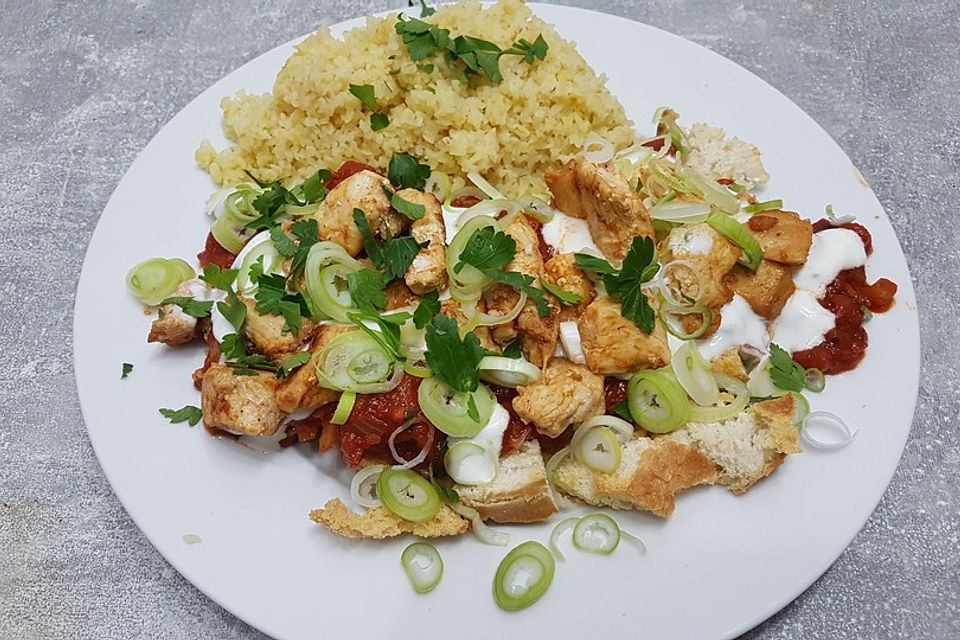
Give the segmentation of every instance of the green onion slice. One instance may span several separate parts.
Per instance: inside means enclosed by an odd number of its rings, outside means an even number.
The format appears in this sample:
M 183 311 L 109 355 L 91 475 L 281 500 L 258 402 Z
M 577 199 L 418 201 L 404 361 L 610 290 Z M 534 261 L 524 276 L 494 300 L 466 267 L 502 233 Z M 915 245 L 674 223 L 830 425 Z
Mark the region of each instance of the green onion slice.
M 424 192 L 431 193 L 436 197 L 438 201 L 442 203 L 446 201 L 450 195 L 451 189 L 451 183 L 447 174 L 444 172 L 433 170 L 427 180 L 424 188 Z
M 681 340 L 692 340 L 701 338 L 707 331 L 711 325 L 713 317 L 713 311 L 701 303 L 697 303 L 691 307 L 677 307 L 665 302 L 658 307 L 658 314 L 668 333 Z M 688 333 L 678 315 L 698 315 L 702 318 L 696 329 Z
M 579 521 L 580 517 L 572 517 L 563 520 L 556 525 L 551 532 L 550 541 L 550 548 L 557 560 L 565 562 L 565 558 L 559 547 L 559 542 L 560 536 L 568 530 L 573 529 Z
M 437 587 L 442 577 L 444 568 L 442 559 L 437 549 L 433 545 L 423 542 L 415 542 L 405 548 L 401 556 L 401 563 L 408 578 L 414 590 L 420 594 L 428 593 Z
M 621 535 L 620 528 L 612 518 L 603 513 L 597 513 L 582 517 L 575 526 L 573 534 L 573 544 L 578 550 L 597 554 L 608 555 L 614 551 L 619 544 Z
M 774 384 L 770 376 L 770 370 L 769 357 L 765 355 L 749 373 L 747 384 L 747 388 L 750 393 L 751 397 L 757 397 L 764 398 L 781 396 L 786 393 Z
M 444 457 L 444 467 L 452 480 L 459 484 L 466 485 L 487 484 L 495 479 L 499 463 L 497 455 L 500 451 L 490 451 L 479 444 L 468 440 L 462 440 L 449 445 Z M 461 473 L 469 466 L 469 474 Z
M 381 473 L 385 467 L 384 465 L 373 465 L 362 468 L 355 473 L 351 482 L 350 493 L 355 502 L 364 507 L 369 508 L 374 508 L 382 505 L 377 493 L 377 484 Z
M 404 372 L 415 377 L 423 379 L 431 377 L 433 374 L 430 368 L 409 362 L 404 362 L 402 365 Z
M 478 367 L 481 378 L 491 383 L 506 387 L 514 388 L 531 384 L 540 378 L 541 370 L 524 358 L 511 358 L 500 356 L 486 356 L 480 360 Z
M 392 512 L 405 520 L 413 522 L 424 522 L 433 518 L 438 512 L 441 505 L 441 500 L 437 492 L 430 482 L 414 471 L 407 469 L 384 468 L 380 474 L 377 484 L 377 495 L 385 507 Z
M 803 425 L 805 419 L 810 412 L 810 405 L 808 400 L 801 393 L 794 391 L 790 391 L 789 394 L 793 397 L 794 403 L 793 420 L 795 425 L 799 428 Z
M 739 202 L 734 194 L 727 188 L 707 178 L 690 167 L 681 165 L 679 169 L 679 173 L 686 183 L 700 194 L 711 205 L 729 214 L 736 214 L 739 210 Z
M 312 315 L 318 320 L 328 318 L 344 324 L 350 323 L 349 313 L 353 310 L 351 297 L 346 282 L 347 274 L 359 271 L 364 267 L 354 259 L 338 244 L 328 241 L 321 241 L 312 246 L 307 256 L 304 270 L 306 299 Z
M 814 368 L 810 368 L 805 370 L 805 388 L 818 394 L 824 390 L 826 381 L 824 373 L 820 369 Z
M 505 315 L 490 314 L 485 312 L 475 311 L 467 323 L 462 329 L 463 334 L 474 330 L 480 326 L 495 326 L 508 323 L 517 318 L 523 309 L 528 297 L 526 292 L 520 292 L 517 301 L 513 307 Z
M 456 437 L 473 437 L 488 423 L 497 401 L 492 393 L 482 383 L 475 391 L 467 393 L 457 392 L 435 376 L 424 380 L 418 390 L 418 399 L 420 407 L 427 419 L 438 429 L 449 436 Z M 479 420 L 475 421 L 469 415 L 469 404 L 471 397 L 477 409 Z
M 706 222 L 719 233 L 738 246 L 743 250 L 740 262 L 755 272 L 763 258 L 763 251 L 759 243 L 754 236 L 747 231 L 743 226 L 733 218 L 723 213 L 716 211 L 710 215 Z
M 800 437 L 803 442 L 817 449 L 833 450 L 845 447 L 852 442 L 858 432 L 849 426 L 844 420 L 837 415 L 830 412 L 816 411 L 806 415 L 803 420 L 800 433 Z M 822 436 L 830 434 L 826 439 Z
M 594 471 L 605 473 L 614 473 L 619 467 L 622 456 L 622 444 L 633 438 L 634 426 L 625 420 L 611 415 L 601 415 L 589 419 L 577 428 L 571 440 L 570 447 L 575 459 Z
M 497 546 L 506 546 L 509 542 L 510 537 L 508 533 L 491 528 L 484 523 L 478 512 L 474 509 L 467 507 L 461 503 L 449 503 L 450 508 L 460 515 L 471 521 L 471 529 L 476 537 L 486 544 Z
M 758 203 L 746 206 L 743 209 L 745 213 L 753 214 L 764 211 L 781 209 L 783 206 L 783 202 L 780 198 L 775 200 L 772 200 Z
M 506 196 L 498 190 L 478 173 L 471 171 L 473 172 L 468 172 L 467 177 L 475 186 L 491 199 L 506 199 Z
M 716 403 L 719 397 L 719 387 L 709 365 L 703 358 L 694 343 L 688 342 L 682 345 L 673 355 L 671 359 L 671 367 L 675 374 L 678 381 L 693 401 L 702 406 L 710 406 Z
M 331 423 L 337 425 L 342 425 L 346 423 L 354 406 L 357 395 L 355 392 L 346 391 L 341 394 L 333 415 L 331 419 Z
M 494 577 L 493 588 L 494 599 L 500 608 L 507 611 L 517 611 L 527 608 L 539 600 L 546 592 L 552 582 L 555 570 L 555 559 L 548 549 L 537 541 L 527 541 L 516 547 L 507 554 L 501 562 Z
M 394 389 L 403 377 L 403 369 L 394 362 L 391 357 L 375 339 L 360 330 L 339 335 L 323 348 L 318 356 L 316 364 L 318 383 L 325 388 L 358 393 L 382 393 Z
M 679 428 L 689 420 L 691 412 L 690 405 L 686 393 L 674 375 L 667 369 L 639 371 L 631 379 L 628 385 L 628 405 L 632 416 L 643 428 L 654 433 L 669 433 Z
M 490 278 L 471 265 L 467 264 L 463 265 L 458 273 L 455 270 L 461 255 L 473 233 L 479 229 L 484 227 L 497 225 L 497 220 L 487 215 L 478 215 L 465 222 L 460 228 L 449 244 L 446 255 L 446 267 L 451 284 L 451 294 L 459 300 L 463 302 L 478 300 L 484 287 L 490 282 Z
M 733 418 L 740 414 L 749 404 L 750 394 L 746 384 L 734 378 L 718 374 L 714 374 L 719 387 L 728 392 L 734 394 L 734 398 L 729 403 L 718 406 L 705 407 L 694 404 L 689 405 L 689 414 L 692 421 L 705 423 L 710 422 L 717 422 Z
M 171 296 L 184 281 L 191 279 L 196 275 L 192 267 L 182 259 L 151 258 L 136 265 L 127 273 L 126 282 L 129 292 L 141 303 L 150 306 L 155 306 L 159 304 L 165 299 Z

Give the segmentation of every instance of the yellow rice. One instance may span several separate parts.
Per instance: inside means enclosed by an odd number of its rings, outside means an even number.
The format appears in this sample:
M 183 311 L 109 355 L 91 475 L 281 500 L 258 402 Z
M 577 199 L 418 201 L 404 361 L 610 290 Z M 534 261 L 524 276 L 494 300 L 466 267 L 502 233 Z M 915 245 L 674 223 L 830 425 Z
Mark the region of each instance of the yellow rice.
M 244 169 L 265 180 L 301 180 L 320 168 L 336 169 L 344 160 L 355 160 L 383 168 L 393 153 L 408 151 L 435 168 L 457 177 L 476 170 L 510 196 L 546 192 L 542 176 L 580 150 L 589 133 L 600 134 L 621 148 L 633 143 L 632 125 L 619 102 L 608 91 L 605 78 L 594 73 L 571 43 L 560 38 L 552 27 L 533 15 L 521 0 L 503 0 L 486 9 L 472 0 L 441 8 L 428 21 L 451 30 L 451 36 L 468 35 L 489 40 L 506 49 L 521 37 L 532 42 L 541 33 L 550 46 L 545 60 L 529 65 L 516 56 L 501 57 L 502 84 L 496 85 L 474 77 L 467 86 L 451 76 L 440 53 L 422 62 L 436 65 L 432 74 L 419 71 L 393 27 L 397 17 L 369 18 L 365 26 L 348 32 L 340 42 L 325 27 L 303 41 L 279 73 L 272 94 L 253 96 L 242 93 L 222 100 L 224 134 L 234 143 L 219 153 L 205 140 L 195 154 L 198 162 L 218 184 L 233 184 L 247 179 Z M 370 112 L 349 91 L 349 84 L 369 84 L 375 87 L 378 110 L 388 114 L 390 125 L 375 133 L 369 125 Z

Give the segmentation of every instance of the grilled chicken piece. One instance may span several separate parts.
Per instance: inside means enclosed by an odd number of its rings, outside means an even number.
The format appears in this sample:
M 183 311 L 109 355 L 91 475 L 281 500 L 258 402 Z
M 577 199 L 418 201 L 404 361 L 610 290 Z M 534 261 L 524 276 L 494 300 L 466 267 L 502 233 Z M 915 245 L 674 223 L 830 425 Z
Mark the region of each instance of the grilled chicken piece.
M 537 278 L 544 273 L 544 262 L 539 250 L 539 237 L 536 230 L 529 222 L 525 215 L 521 214 L 505 228 L 504 232 L 512 237 L 516 243 L 516 253 L 514 259 L 505 267 L 505 271 L 516 271 Z M 520 295 L 515 289 L 503 284 L 494 284 L 484 294 L 488 312 L 492 315 L 506 315 L 516 304 Z M 495 326 L 492 330 L 493 340 L 502 345 L 508 344 L 518 338 L 517 321 L 512 321 Z M 533 301 L 528 300 L 525 307 L 533 306 Z
M 459 304 L 456 300 L 451 298 L 441 301 L 440 312 L 444 315 L 456 320 L 459 328 L 461 328 L 466 325 L 469 319 L 464 313 Z M 501 347 L 492 339 L 490 328 L 486 326 L 481 326 L 474 329 L 473 332 L 477 337 L 480 343 L 485 349 L 496 352 L 501 352 Z M 485 305 L 482 299 L 477 304 L 477 311 L 482 312 L 485 310 Z
M 813 227 L 809 220 L 801 219 L 796 212 L 773 210 L 754 214 L 744 226 L 757 240 L 763 250 L 765 259 L 791 265 L 801 265 L 805 263 L 812 243 Z
M 340 245 L 353 257 L 362 249 L 362 236 L 353 219 L 353 212 L 356 207 L 363 211 L 371 229 L 383 237 L 399 235 L 409 222 L 406 217 L 392 210 L 383 187 L 392 188 L 387 179 L 369 170 L 364 170 L 353 175 L 340 183 L 329 192 L 314 215 L 319 225 L 319 236 L 321 240 L 333 241 Z
M 568 292 L 579 295 L 581 300 L 578 304 L 571 306 L 562 306 L 559 316 L 559 321 L 569 321 L 577 319 L 596 296 L 595 286 L 583 271 L 576 267 L 574 254 L 557 254 L 545 263 L 545 279 L 554 285 Z
M 623 260 L 634 238 L 638 236 L 654 237 L 652 223 L 641 195 L 635 192 L 621 175 L 602 166 L 576 158 L 571 160 L 557 172 L 544 177 L 553 195 L 554 206 L 564 212 L 587 220 L 591 235 L 606 258 L 617 263 Z
M 282 316 L 259 313 L 256 309 L 256 301 L 240 297 L 247 310 L 246 319 L 243 326 L 243 331 L 245 335 L 257 348 L 261 353 L 274 360 L 280 360 L 299 351 L 302 344 L 311 338 L 316 328 L 315 323 L 308 318 L 303 318 L 300 331 L 297 335 L 284 331 L 285 320 Z
M 395 280 L 388 285 L 384 290 L 384 294 L 386 299 L 386 309 L 389 311 L 406 308 L 415 307 L 419 304 L 420 297 L 414 294 L 404 282 L 399 280 Z
M 273 395 L 279 381 L 272 373 L 258 372 L 254 375 L 234 375 L 234 369 L 223 364 L 214 364 L 203 375 L 201 391 L 203 421 L 207 427 L 219 429 L 240 435 L 263 436 L 273 435 L 277 430 L 284 416 Z
M 311 410 L 337 400 L 341 393 L 320 386 L 317 381 L 316 368 L 320 351 L 337 336 L 356 330 L 355 326 L 335 325 L 320 325 L 316 331 L 309 349 L 312 355 L 311 360 L 296 370 L 279 384 L 276 390 L 276 401 L 281 410 L 287 413 L 291 413 L 299 409 Z
M 525 423 L 532 423 L 539 433 L 555 438 L 569 427 L 581 423 L 589 418 L 603 414 L 605 410 L 603 377 L 596 375 L 583 366 L 558 358 L 551 361 L 543 370 L 540 379 L 528 386 L 518 388 L 518 394 L 512 401 L 513 409 Z
M 754 312 L 768 320 L 776 318 L 795 289 L 790 266 L 764 259 L 755 273 L 740 265 L 736 265 L 726 277 L 725 282 L 731 290 L 745 299 Z
M 198 319 L 188 315 L 177 305 L 163 305 L 158 311 L 158 317 L 152 322 L 147 341 L 151 343 L 158 342 L 171 346 L 178 346 L 189 342 L 200 336 L 198 324 Z M 208 286 L 201 280 L 195 278 L 181 283 L 173 295 L 177 297 L 188 297 L 203 300 L 208 299 L 210 291 Z
M 421 295 L 429 291 L 443 289 L 447 286 L 445 230 L 440 204 L 432 193 L 426 193 L 411 189 L 405 189 L 397 193 L 400 197 L 412 203 L 424 206 L 426 214 L 420 219 L 412 222 L 410 226 L 410 234 L 419 243 L 429 242 L 426 247 L 421 248 L 405 275 L 404 279 L 408 287 L 415 293 Z
M 665 328 L 658 318 L 653 331 L 649 336 L 634 323 L 621 315 L 621 305 L 607 298 L 597 298 L 587 308 L 577 322 L 587 366 L 593 372 L 600 375 L 611 375 L 629 373 L 642 369 L 653 369 L 663 367 L 671 361 Z
M 698 293 L 693 275 L 687 270 L 679 269 L 672 273 L 678 279 L 681 292 L 692 297 L 698 297 L 702 303 L 715 311 L 731 300 L 733 294 L 724 280 L 742 254 L 741 249 L 729 241 L 706 223 L 693 225 L 686 225 L 674 228 L 661 244 L 661 262 L 665 264 L 675 259 L 691 262 L 700 275 L 705 290 Z
M 533 302 L 528 302 L 516 320 L 522 350 L 527 360 L 539 367 L 547 365 L 556 351 L 559 341 L 560 306 L 548 293 L 545 297 L 547 301 L 549 312 L 546 317 L 541 317 L 537 308 Z

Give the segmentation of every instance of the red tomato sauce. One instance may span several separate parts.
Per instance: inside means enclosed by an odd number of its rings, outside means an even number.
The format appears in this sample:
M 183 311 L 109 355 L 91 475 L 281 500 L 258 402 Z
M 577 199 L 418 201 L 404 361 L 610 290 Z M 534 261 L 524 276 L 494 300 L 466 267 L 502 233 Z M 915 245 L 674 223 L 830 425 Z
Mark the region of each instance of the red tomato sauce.
M 364 170 L 368 170 L 376 173 L 380 173 L 377 169 L 369 165 L 351 160 L 347 160 L 332 175 L 326 184 L 326 189 L 331 190 L 339 184 L 351 176 Z
M 897 285 L 884 277 L 871 284 L 867 283 L 864 266 L 842 271 L 828 286 L 825 294 L 819 302 L 836 316 L 836 325 L 825 337 L 822 343 L 810 349 L 793 353 L 793 359 L 804 368 L 818 368 L 826 374 L 837 374 L 852 370 L 863 360 L 868 344 L 868 337 L 863 325 L 866 309 L 873 313 L 883 313 L 893 306 Z M 863 241 L 867 254 L 872 253 L 872 238 L 866 228 L 856 223 L 848 223 L 841 226 L 857 233 Z M 833 227 L 828 220 L 820 220 L 814 224 L 815 233 Z
M 610 413 L 612 407 L 625 399 L 627 395 L 628 384 L 627 381 L 612 377 L 606 377 L 604 382 L 605 386 L 605 404 L 606 412 Z
M 512 401 L 517 395 L 517 391 L 512 388 L 489 384 L 489 387 L 497 399 L 498 403 L 510 413 L 510 420 L 504 435 L 501 448 L 500 457 L 505 457 L 517 452 L 525 441 L 531 436 L 532 428 L 519 418 L 512 407 Z
M 212 234 L 208 233 L 204 250 L 197 255 L 197 257 L 200 267 L 203 268 L 211 264 L 215 264 L 223 268 L 230 268 L 237 255 L 230 252 L 219 244 Z
M 462 195 L 455 198 L 451 201 L 450 206 L 460 208 L 469 208 L 481 202 L 481 198 L 471 195 Z
M 527 220 L 536 233 L 538 238 L 538 247 L 540 255 L 544 261 L 548 261 L 553 257 L 555 252 L 553 247 L 549 246 L 546 242 L 542 234 L 543 224 L 537 220 L 527 215 Z

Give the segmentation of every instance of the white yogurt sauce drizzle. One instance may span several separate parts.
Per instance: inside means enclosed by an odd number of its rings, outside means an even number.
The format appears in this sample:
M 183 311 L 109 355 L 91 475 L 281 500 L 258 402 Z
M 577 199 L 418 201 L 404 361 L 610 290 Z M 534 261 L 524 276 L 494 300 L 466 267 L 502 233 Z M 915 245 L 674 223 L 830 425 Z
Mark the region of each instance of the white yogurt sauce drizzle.
M 866 264 L 866 252 L 860 237 L 853 231 L 843 228 L 832 228 L 814 234 L 812 243 L 806 264 L 799 270 L 794 279 L 797 289 L 807 289 L 818 298 L 823 296 L 829 283 L 833 281 L 841 271 Z
M 748 346 L 765 353 L 769 343 L 766 323 L 763 318 L 757 315 L 743 298 L 735 294 L 732 300 L 721 308 L 721 321 L 720 325 L 714 334 L 705 340 L 701 340 L 697 342 L 698 349 L 705 359 L 712 360 L 731 349 L 738 349 L 744 346 Z
M 558 253 L 572 253 L 577 252 L 594 253 L 602 255 L 593 240 L 586 221 L 566 215 L 559 211 L 555 211 L 553 218 L 544 224 L 541 231 L 544 241 Z
M 781 312 L 771 327 L 771 341 L 791 353 L 811 348 L 821 343 L 827 333 L 834 328 L 836 319 L 833 313 L 821 306 L 813 293 L 804 289 L 797 289 L 788 300 Z

